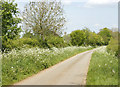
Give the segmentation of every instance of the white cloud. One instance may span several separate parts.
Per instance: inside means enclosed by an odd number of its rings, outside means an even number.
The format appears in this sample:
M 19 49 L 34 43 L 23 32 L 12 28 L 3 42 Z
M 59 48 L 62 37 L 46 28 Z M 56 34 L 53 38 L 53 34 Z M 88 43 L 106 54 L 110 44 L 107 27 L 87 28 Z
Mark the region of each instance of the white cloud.
M 88 0 L 85 5 L 85 7 L 92 7 L 96 5 L 109 5 L 114 4 L 119 2 L 119 0 Z

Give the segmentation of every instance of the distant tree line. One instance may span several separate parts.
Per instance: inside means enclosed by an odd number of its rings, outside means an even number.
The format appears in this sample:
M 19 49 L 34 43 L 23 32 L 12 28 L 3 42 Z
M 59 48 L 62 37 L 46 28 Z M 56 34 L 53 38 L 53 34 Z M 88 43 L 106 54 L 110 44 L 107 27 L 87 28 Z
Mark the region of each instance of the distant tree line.
M 22 14 L 22 19 L 19 17 L 20 13 L 18 10 L 17 5 L 13 0 L 11 1 L 0 1 L 2 4 L 2 11 L 1 9 L 2 17 L 2 51 L 10 50 L 15 49 L 19 49 L 22 47 L 33 47 L 48 48 L 57 47 L 76 46 L 97 46 L 108 45 L 108 49 L 110 50 L 114 50 L 116 52 L 116 56 L 118 51 L 116 44 L 118 44 L 118 39 L 117 41 L 118 35 L 117 37 L 118 31 L 114 32 L 111 30 L 107 28 L 105 28 L 101 29 L 99 33 L 97 33 L 90 31 L 91 30 L 87 28 L 80 30 L 76 30 L 68 34 L 65 33 L 63 37 L 62 34 L 66 20 L 64 16 L 64 11 L 61 2 L 54 1 L 52 2 L 47 1 L 43 2 L 31 2 L 25 6 L 24 11 L 20 14 Z M 19 27 L 18 24 L 22 22 L 23 28 Z M 21 39 L 20 37 L 20 33 L 23 32 L 25 32 L 24 33 Z
M 71 41 L 72 45 L 73 45 L 77 46 L 75 45 L 79 46 L 83 45 L 85 46 L 92 45 L 90 46 L 95 46 L 108 45 L 109 42 L 112 36 L 111 34 L 112 32 L 110 29 L 106 28 L 101 29 L 99 33 L 96 34 L 95 32 L 92 32 L 87 28 L 82 30 L 77 30 L 73 31 L 70 35 L 71 37 Z

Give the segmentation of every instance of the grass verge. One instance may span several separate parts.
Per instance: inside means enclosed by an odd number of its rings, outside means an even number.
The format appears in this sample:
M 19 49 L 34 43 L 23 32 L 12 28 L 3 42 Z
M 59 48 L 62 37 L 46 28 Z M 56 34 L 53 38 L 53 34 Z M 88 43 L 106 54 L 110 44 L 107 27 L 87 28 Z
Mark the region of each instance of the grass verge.
M 6 54 L 3 54 L 2 61 L 2 84 L 5 85 L 10 85 L 14 83 L 18 82 L 32 75 L 37 73 L 42 70 L 43 70 L 60 62 L 71 57 L 72 56 L 84 51 L 92 49 L 94 47 L 67 47 L 65 48 L 52 48 L 51 50 L 49 49 L 32 48 L 24 48 L 20 50 L 13 50 L 10 52 Z
M 92 58 L 90 62 L 90 65 L 88 70 L 87 79 L 86 85 L 118 85 L 118 58 L 113 55 L 112 55 L 108 53 L 107 54 L 106 47 L 103 47 L 99 49 L 92 54 Z

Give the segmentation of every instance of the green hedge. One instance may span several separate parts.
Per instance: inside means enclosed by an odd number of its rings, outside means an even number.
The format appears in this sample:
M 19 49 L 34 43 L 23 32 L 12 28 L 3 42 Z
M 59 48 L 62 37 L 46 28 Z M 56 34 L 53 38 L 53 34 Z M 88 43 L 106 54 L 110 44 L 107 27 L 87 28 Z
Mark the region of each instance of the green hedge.
M 27 38 L 23 38 L 15 40 L 7 39 L 7 41 L 3 41 L 2 46 L 3 50 L 8 51 L 9 51 L 16 48 L 16 49 L 24 46 L 25 44 L 27 48 L 28 47 L 34 47 L 39 46 L 39 41 L 35 39 Z
M 119 49 L 120 50 L 119 48 L 118 50 L 118 43 L 118 39 L 112 38 L 111 39 L 108 46 L 107 47 L 107 51 L 112 54 L 116 54 L 114 55 L 118 56 L 118 51 Z

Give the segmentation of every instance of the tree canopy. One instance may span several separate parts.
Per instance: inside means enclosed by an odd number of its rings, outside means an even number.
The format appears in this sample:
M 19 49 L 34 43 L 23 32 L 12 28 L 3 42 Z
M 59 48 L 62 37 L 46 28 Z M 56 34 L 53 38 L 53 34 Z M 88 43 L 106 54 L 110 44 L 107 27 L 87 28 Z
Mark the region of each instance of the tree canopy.
M 77 30 L 73 31 L 70 35 L 71 37 L 71 41 L 72 45 L 74 45 L 75 47 L 75 45 L 79 46 L 83 44 L 86 37 L 85 34 L 85 32 L 81 30 Z
M 99 35 L 102 37 L 105 45 L 108 45 L 111 38 L 111 30 L 107 28 L 103 28 L 103 30 L 102 28 L 98 34 Z
M 22 28 L 18 27 L 18 24 L 22 21 L 20 20 L 22 19 L 18 18 L 18 13 L 19 13 L 16 2 L 15 5 L 13 2 L 15 1 L 10 2 L 4 1 L 2 1 L 2 11 L 1 9 L 2 13 L 2 37 L 7 40 L 7 37 L 9 39 L 13 39 L 20 33 L 21 29 Z
M 1 16 L 2 20 L 2 50 L 6 49 L 4 48 L 9 48 L 10 46 L 10 40 L 14 39 L 18 37 L 21 30 L 21 27 L 18 27 L 18 25 L 21 21 L 21 19 L 19 17 L 19 12 L 17 6 L 16 2 L 15 4 L 14 1 L 8 1 L 10 2 L 6 1 L 1 1 L 2 5 L 1 11 L 0 11 L 2 14 L 2 18 Z
M 89 45 L 94 46 L 98 45 L 99 46 L 100 46 L 104 43 L 103 38 L 99 35 L 95 34 L 97 33 L 91 32 L 90 33 L 90 34 L 88 38 L 89 44 Z
M 30 31 L 34 33 L 35 35 L 39 35 L 44 40 L 46 36 L 49 36 L 49 34 L 56 34 L 60 35 L 62 32 L 62 30 L 64 26 L 65 22 L 65 18 L 63 14 L 63 8 L 61 2 L 54 1 L 50 2 L 49 1 L 46 1 L 42 2 L 31 2 L 25 6 L 25 9 L 23 13 L 23 22 L 27 28 L 25 28 L 28 32 Z

